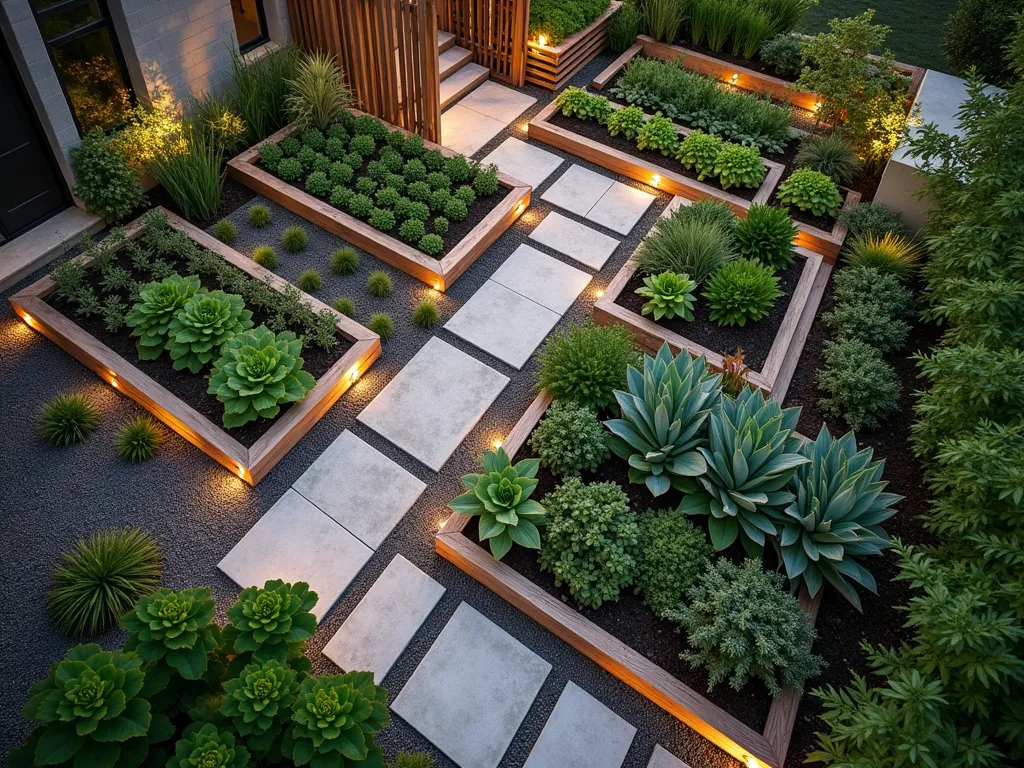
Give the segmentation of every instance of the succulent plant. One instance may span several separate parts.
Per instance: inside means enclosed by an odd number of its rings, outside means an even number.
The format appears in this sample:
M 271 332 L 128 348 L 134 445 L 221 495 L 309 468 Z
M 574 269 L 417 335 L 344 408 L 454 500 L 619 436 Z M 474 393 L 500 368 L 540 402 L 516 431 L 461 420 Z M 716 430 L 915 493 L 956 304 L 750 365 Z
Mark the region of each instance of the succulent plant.
M 225 407 L 223 422 L 225 427 L 238 427 L 258 418 L 274 418 L 280 411 L 281 404 L 301 401 L 316 384 L 315 379 L 302 368 L 304 361 L 300 356 L 303 342 L 288 330 L 277 334 L 263 325 L 234 337 L 225 344 L 222 355 L 215 363 L 209 382 L 208 393 L 214 394 Z
M 876 593 L 875 578 L 856 560 L 862 556 L 877 555 L 890 546 L 889 538 L 881 524 L 897 512 L 891 507 L 904 497 L 883 491 L 887 483 L 881 479 L 885 461 L 873 461 L 872 448 L 858 450 L 854 434 L 850 432 L 838 439 L 833 439 L 826 426 L 822 426 L 817 439 L 806 444 L 800 451 L 810 462 L 798 468 L 789 485 L 796 498 L 774 518 L 781 531 L 780 538 L 773 540 L 787 575 L 794 584 L 803 583 L 812 597 L 816 596 L 826 580 L 857 608 L 861 609 L 860 599 L 851 582 Z
M 635 293 L 649 299 L 642 308 L 642 315 L 653 314 L 654 320 L 673 319 L 678 315 L 681 319 L 688 321 L 693 319 L 696 283 L 685 275 L 679 274 L 669 271 L 656 275 L 650 275 L 643 278 L 644 286 L 635 290 Z
M 760 389 L 743 389 L 735 398 L 722 397 L 709 422 L 709 446 L 697 448 L 706 461 L 706 473 L 697 479 L 703 490 L 686 496 L 678 509 L 686 515 L 709 515 L 709 534 L 716 550 L 726 549 L 740 537 L 747 552 L 753 556 L 760 555 L 768 536 L 777 536 L 778 530 L 771 520 L 796 499 L 787 487 L 796 470 L 810 461 L 799 453 L 799 438 L 793 434 L 800 412 L 799 407 L 783 409 L 773 398 L 766 399 Z
M 232 728 L 243 737 L 248 748 L 258 755 L 270 753 L 290 720 L 291 708 L 298 690 L 297 671 L 272 659 L 265 662 L 246 665 L 239 676 L 223 682 L 224 694 L 219 713 L 231 719 Z
M 196 294 L 203 290 L 198 276 L 183 277 L 175 273 L 159 282 L 149 283 L 141 288 L 139 294 L 140 301 L 136 303 L 126 318 L 127 325 L 132 328 L 132 335 L 138 337 L 136 347 L 140 360 L 158 359 L 166 347 L 169 339 L 169 328 L 179 310 Z
M 390 717 L 386 702 L 387 692 L 382 688 L 374 685 L 372 672 L 350 672 L 343 675 L 308 677 L 302 682 L 293 711 L 292 722 L 282 745 L 282 753 L 299 767 L 308 764 L 314 767 L 350 768 L 357 765 L 383 766 L 383 754 L 374 741 L 374 734 L 388 724 Z
M 187 680 L 198 680 L 207 672 L 208 654 L 218 647 L 219 629 L 213 622 L 215 604 L 209 588 L 186 589 L 176 592 L 162 588 L 138 601 L 130 612 L 121 617 L 121 626 L 131 632 L 124 649 L 135 652 L 148 664 L 162 660 Z
M 176 314 L 167 329 L 168 340 L 167 345 L 175 370 L 187 369 L 193 373 L 199 373 L 219 351 L 225 342 L 239 333 L 252 327 L 252 312 L 246 309 L 241 296 L 217 290 L 212 292 L 201 292 L 191 297 Z
M 707 471 L 705 457 L 698 451 L 706 442 L 706 423 L 720 397 L 719 377 L 711 372 L 704 357 L 693 359 L 685 351 L 674 358 L 666 342 L 654 358 L 644 355 L 643 373 L 631 366 L 627 370 L 627 391 L 615 391 L 615 397 L 621 409 L 622 418 L 604 422 L 612 434 L 608 442 L 612 452 L 629 462 L 629 478 L 632 483 L 645 484 L 655 498 L 667 492 L 671 488 L 690 492 L 696 488 L 693 479 Z
M 539 459 L 525 459 L 513 465 L 503 447 L 499 447 L 496 451 L 485 451 L 483 458 L 483 473 L 473 473 L 462 476 L 462 482 L 467 492 L 455 498 L 449 505 L 453 510 L 467 516 L 480 516 L 479 533 L 481 541 L 488 540 L 492 555 L 498 561 L 509 551 L 514 543 L 533 549 L 540 549 L 539 527 L 545 523 L 546 516 L 544 507 L 538 502 L 529 498 L 538 485 L 536 478 L 539 467 Z
M 194 723 L 184 731 L 181 739 L 176 743 L 174 755 L 167 762 L 167 768 L 244 768 L 249 764 L 250 756 L 247 748 L 236 744 L 234 734 L 227 731 L 222 732 L 212 723 Z
M 238 654 L 251 654 L 257 663 L 273 659 L 284 664 L 290 652 L 300 653 L 307 640 L 313 636 L 316 628 L 316 618 L 311 611 L 318 599 L 317 593 L 310 590 L 307 582 L 288 584 L 280 580 L 268 580 L 262 588 L 250 587 L 243 590 L 238 599 L 228 610 L 229 625 L 223 631 L 224 641 Z

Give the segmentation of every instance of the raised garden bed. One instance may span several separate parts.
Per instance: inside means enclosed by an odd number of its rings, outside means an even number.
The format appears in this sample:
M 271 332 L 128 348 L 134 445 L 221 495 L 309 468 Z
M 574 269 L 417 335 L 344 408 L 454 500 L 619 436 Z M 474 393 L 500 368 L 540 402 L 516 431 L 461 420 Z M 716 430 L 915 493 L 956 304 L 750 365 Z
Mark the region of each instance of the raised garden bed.
M 525 78 L 527 82 L 554 91 L 559 89 L 567 83 L 569 79 L 601 52 L 607 44 L 609 21 L 622 4 L 621 0 L 613 0 L 607 11 L 585 28 L 567 37 L 557 45 L 542 45 L 536 40 L 527 41 L 526 73 Z
M 382 353 L 379 336 L 309 296 L 303 296 L 304 303 L 316 313 L 328 311 L 336 318 L 336 332 L 344 342 L 329 351 L 307 345 L 302 350 L 307 369 L 318 381 L 302 400 L 282 409 L 277 418 L 252 422 L 229 431 L 218 423 L 223 407 L 213 395 L 206 394 L 207 376 L 175 370 L 166 354 L 153 361 L 138 361 L 130 329 L 108 332 L 101 318 L 72 318 L 62 310 L 61 301 L 54 294 L 58 285 L 50 274 L 10 298 L 13 309 L 33 329 L 40 332 L 108 383 L 143 406 L 159 420 L 248 483 L 255 486 Z M 168 225 L 238 269 L 281 293 L 294 289 L 289 283 L 170 212 L 157 208 L 166 218 Z M 146 235 L 148 224 L 143 217 L 126 226 L 124 240 L 109 249 L 130 268 L 124 245 Z M 94 257 L 85 253 L 75 261 L 88 271 Z M 212 276 L 202 275 L 203 287 L 221 289 Z M 262 319 L 254 309 L 254 321 Z
M 298 132 L 296 125 L 289 125 L 229 161 L 228 170 L 232 177 L 296 214 L 440 291 L 445 291 L 525 210 L 530 203 L 531 186 L 499 173 L 500 190 L 494 196 L 478 200 L 470 206 L 470 215 L 462 222 L 454 222 L 446 239 L 446 250 L 440 258 L 435 258 L 390 234 L 378 230 L 358 218 L 311 194 L 298 185 L 282 180 L 260 166 L 258 149 L 265 144 L 280 142 Z M 458 153 L 424 140 L 426 150 L 437 149 L 448 159 Z M 388 130 L 407 132 L 387 123 Z M 364 113 L 351 109 L 357 117 Z
M 765 708 L 763 703 L 734 697 L 730 708 L 741 710 L 744 718 L 757 721 L 756 725 L 749 724 L 699 693 L 589 617 L 510 565 L 516 559 L 510 555 L 507 563 L 498 561 L 472 537 L 476 519 L 453 512 L 435 537 L 435 548 L 437 552 L 606 670 L 670 713 L 745 765 L 766 768 L 783 768 L 801 696 L 793 689 L 788 687 Z M 542 392 L 533 402 L 504 441 L 505 451 L 514 459 L 552 402 L 548 393 Z M 814 623 L 821 601 L 801 590 L 800 604 Z M 699 673 L 690 679 L 696 683 L 701 677 Z

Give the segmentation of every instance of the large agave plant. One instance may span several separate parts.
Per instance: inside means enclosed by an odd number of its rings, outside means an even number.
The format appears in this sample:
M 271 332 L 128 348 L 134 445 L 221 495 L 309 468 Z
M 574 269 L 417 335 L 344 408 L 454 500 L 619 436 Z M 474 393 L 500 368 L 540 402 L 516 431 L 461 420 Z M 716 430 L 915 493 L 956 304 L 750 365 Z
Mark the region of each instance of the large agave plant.
M 126 317 L 126 324 L 132 328 L 132 335 L 138 337 L 136 347 L 140 360 L 158 359 L 167 345 L 170 325 L 174 317 L 187 301 L 202 290 L 199 277 L 195 276 L 184 277 L 174 274 L 158 282 L 149 283 L 141 288 L 139 295 L 140 299 Z
M 646 485 L 654 496 L 660 496 L 671 488 L 691 492 L 696 489 L 693 479 L 707 470 L 705 458 L 696 450 L 706 442 L 706 422 L 721 394 L 720 377 L 711 372 L 704 357 L 693 359 L 685 351 L 674 358 L 666 342 L 654 358 L 645 355 L 643 373 L 630 366 L 627 371 L 627 392 L 616 391 L 615 396 L 621 408 L 622 418 L 604 422 L 610 431 L 609 446 L 615 454 L 628 461 L 630 482 Z
M 779 533 L 771 519 L 795 499 L 795 495 L 786 488 L 797 468 L 810 461 L 799 453 L 799 439 L 793 434 L 800 412 L 799 408 L 782 409 L 773 398 L 766 399 L 760 390 L 745 389 L 735 398 L 724 397 L 710 419 L 709 446 L 697 448 L 706 461 L 706 473 L 699 478 L 702 491 L 686 496 L 678 510 L 688 515 L 710 515 L 709 534 L 716 550 L 727 549 L 741 534 L 744 547 L 751 556 L 759 556 L 768 537 Z
M 217 290 L 208 293 L 204 292 L 191 297 L 176 314 L 167 329 L 168 337 L 167 346 L 176 371 L 188 368 L 192 373 L 198 373 L 215 356 L 226 341 L 245 330 L 253 328 L 252 312 L 246 309 L 242 297 Z
M 887 484 L 882 478 L 884 460 L 874 461 L 871 448 L 858 451 L 854 434 L 850 432 L 838 439 L 833 438 L 824 425 L 816 440 L 805 445 L 801 452 L 810 462 L 798 468 L 790 483 L 796 499 L 773 517 L 782 534 L 774 542 L 789 578 L 796 584 L 804 583 L 812 597 L 818 593 L 826 580 L 857 608 L 861 609 L 860 599 L 851 582 L 876 593 L 875 579 L 856 559 L 862 556 L 876 555 L 890 546 L 889 538 L 881 524 L 897 512 L 892 507 L 904 497 L 883 491 Z

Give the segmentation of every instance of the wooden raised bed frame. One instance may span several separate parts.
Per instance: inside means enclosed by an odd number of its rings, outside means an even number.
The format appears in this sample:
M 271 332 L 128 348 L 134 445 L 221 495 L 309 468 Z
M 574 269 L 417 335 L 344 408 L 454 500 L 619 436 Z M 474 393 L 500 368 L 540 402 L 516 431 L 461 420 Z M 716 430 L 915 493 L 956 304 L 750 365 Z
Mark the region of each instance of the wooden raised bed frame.
M 607 44 L 610 19 L 622 4 L 621 0 L 612 0 L 608 9 L 585 28 L 567 37 L 558 45 L 542 45 L 536 40 L 527 41 L 525 81 L 552 91 L 558 90 L 574 75 L 601 52 Z
M 768 394 L 775 394 L 780 401 L 785 392 L 795 363 L 799 359 L 806 337 L 806 331 L 800 336 L 801 319 L 807 315 L 813 320 L 821 300 L 827 278 L 819 281 L 819 273 L 824 269 L 831 270 L 820 254 L 801 248 L 796 248 L 797 257 L 805 259 L 805 265 L 782 322 L 762 369 L 748 373 L 748 381 Z M 721 370 L 724 362 L 722 355 L 660 325 L 650 318 L 632 311 L 616 303 L 617 298 L 629 283 L 638 268 L 632 256 L 618 272 L 593 308 L 593 320 L 600 325 L 622 324 L 628 328 L 636 343 L 653 356 L 666 341 L 676 354 L 685 349 L 694 357 L 705 356 L 713 368 Z M 662 217 L 670 216 L 680 205 L 689 205 L 690 201 L 676 196 L 664 210 Z M 779 378 L 784 369 L 790 372 L 784 382 Z
M 11 306 L 29 327 L 41 333 L 116 389 L 139 403 L 163 423 L 249 484 L 256 485 L 287 453 L 382 353 L 379 336 L 310 296 L 304 296 L 305 303 L 316 313 L 326 309 L 336 315 L 336 331 L 353 345 L 319 380 L 300 402 L 292 404 L 252 446 L 247 448 L 233 438 L 227 430 L 203 416 L 53 307 L 45 299 L 57 288 L 53 278 L 47 275 L 10 298 Z M 158 207 L 172 228 L 184 233 L 201 246 L 216 253 L 238 269 L 280 291 L 290 286 L 288 282 L 170 212 Z M 126 241 L 142 236 L 147 228 L 143 217 L 125 227 Z M 87 268 L 91 262 L 90 257 L 83 255 L 75 260 Z
M 440 291 L 445 291 L 502 234 L 513 224 L 529 205 L 532 187 L 499 172 L 499 184 L 510 192 L 444 258 L 436 259 L 348 214 L 330 204 L 278 178 L 257 165 L 259 149 L 265 143 L 278 143 L 298 130 L 292 123 L 227 162 L 228 172 L 236 180 L 292 212 Z M 438 149 L 447 157 L 456 156 L 456 152 L 424 140 L 426 149 Z M 388 123 L 389 129 L 409 132 Z M 364 113 L 352 109 L 353 114 L 360 115 Z
M 720 708 L 572 608 L 508 566 L 498 561 L 462 532 L 472 519 L 453 511 L 435 537 L 435 551 L 603 668 L 747 766 L 761 768 L 783 768 L 800 701 L 800 694 L 789 686 L 772 701 L 763 732 L 759 733 Z M 504 449 L 513 458 L 553 401 L 546 390 L 535 399 L 504 441 Z M 813 599 L 803 587 L 798 599 L 813 624 L 816 620 L 823 592 Z
M 551 123 L 550 119 L 557 113 L 559 108 L 556 101 L 552 101 L 532 119 L 529 125 L 529 137 L 575 155 L 595 164 L 663 191 L 692 200 L 714 199 L 726 202 L 737 216 L 745 218 L 752 203 L 769 203 L 784 171 L 784 165 L 762 158 L 768 170 L 765 180 L 751 201 L 657 165 Z M 837 221 L 830 232 L 800 222 L 794 221 L 799 230 L 793 242 L 797 246 L 817 253 L 833 263 L 846 237 L 847 228 Z M 859 192 L 848 190 L 844 202 L 844 208 L 857 204 L 862 196 Z M 675 125 L 681 137 L 692 131 L 682 126 Z M 621 105 L 610 103 L 614 109 L 622 109 Z

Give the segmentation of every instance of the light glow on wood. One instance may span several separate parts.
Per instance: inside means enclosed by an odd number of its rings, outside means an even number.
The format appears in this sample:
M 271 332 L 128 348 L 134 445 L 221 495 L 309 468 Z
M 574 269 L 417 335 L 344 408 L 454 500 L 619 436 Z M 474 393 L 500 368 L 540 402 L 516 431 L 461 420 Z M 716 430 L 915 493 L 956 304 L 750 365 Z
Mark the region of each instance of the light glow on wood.
M 545 35 L 538 35 L 538 44 L 541 46 L 546 46 L 547 42 L 547 39 Z

